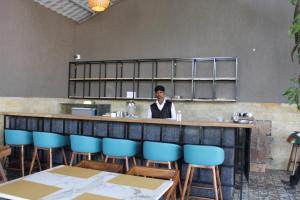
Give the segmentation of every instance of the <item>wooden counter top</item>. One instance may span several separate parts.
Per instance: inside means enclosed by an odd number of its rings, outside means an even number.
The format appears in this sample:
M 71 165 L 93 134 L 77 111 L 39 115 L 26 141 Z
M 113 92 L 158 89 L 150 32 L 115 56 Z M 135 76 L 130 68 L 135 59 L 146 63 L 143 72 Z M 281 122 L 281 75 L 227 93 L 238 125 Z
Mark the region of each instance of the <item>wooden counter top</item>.
M 0 115 L 12 116 L 29 117 L 45 118 L 62 119 L 86 120 L 89 121 L 101 121 L 122 122 L 137 123 L 154 124 L 175 125 L 192 126 L 215 127 L 238 128 L 254 128 L 256 124 L 241 124 L 230 122 L 216 122 L 212 121 L 190 120 L 184 120 L 180 122 L 175 120 L 167 119 L 159 119 L 137 118 L 116 118 L 100 116 L 82 116 L 78 115 L 62 114 L 56 114 L 34 113 L 30 113 L 8 112 L 0 112 Z

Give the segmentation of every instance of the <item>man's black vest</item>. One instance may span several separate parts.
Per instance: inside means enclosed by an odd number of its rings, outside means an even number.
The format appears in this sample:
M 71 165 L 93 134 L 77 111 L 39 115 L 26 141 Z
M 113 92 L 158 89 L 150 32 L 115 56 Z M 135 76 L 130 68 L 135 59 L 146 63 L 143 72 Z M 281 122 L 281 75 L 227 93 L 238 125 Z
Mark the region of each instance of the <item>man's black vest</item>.
M 159 110 L 156 104 L 156 103 L 151 104 L 150 109 L 151 107 L 152 117 L 153 118 L 171 118 L 171 110 L 172 102 L 168 100 L 167 99 L 162 110 Z

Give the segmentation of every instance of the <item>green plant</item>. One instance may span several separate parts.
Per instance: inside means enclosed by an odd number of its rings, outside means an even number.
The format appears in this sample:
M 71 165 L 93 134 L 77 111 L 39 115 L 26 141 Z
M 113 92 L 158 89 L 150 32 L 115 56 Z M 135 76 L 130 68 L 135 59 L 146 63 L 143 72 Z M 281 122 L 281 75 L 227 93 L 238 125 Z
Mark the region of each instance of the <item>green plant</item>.
M 295 5 L 294 14 L 294 19 L 292 24 L 290 27 L 289 31 L 289 35 L 290 37 L 294 36 L 295 40 L 295 44 L 291 52 L 291 59 L 293 60 L 294 57 L 297 52 L 297 58 L 300 63 L 300 1 L 298 0 L 290 0 L 291 3 L 294 7 Z
M 295 78 L 291 79 L 292 85 L 292 86 L 287 89 L 284 93 L 284 94 L 282 95 L 287 96 L 288 100 L 289 105 L 290 104 L 294 104 L 296 105 L 298 110 L 300 110 L 299 97 L 299 83 L 298 79 Z
M 295 44 L 291 52 L 291 56 L 292 62 L 295 55 L 296 53 L 298 62 L 300 63 L 300 0 L 290 0 L 291 4 L 295 6 L 294 15 L 294 19 L 292 24 L 290 27 L 289 31 L 289 35 L 290 37 L 294 36 L 295 40 Z M 296 105 L 298 110 L 300 110 L 299 97 L 299 79 L 297 78 L 293 78 L 292 80 L 291 78 L 292 86 L 287 89 L 287 90 L 282 94 L 288 98 L 288 103 L 290 104 L 294 104 Z

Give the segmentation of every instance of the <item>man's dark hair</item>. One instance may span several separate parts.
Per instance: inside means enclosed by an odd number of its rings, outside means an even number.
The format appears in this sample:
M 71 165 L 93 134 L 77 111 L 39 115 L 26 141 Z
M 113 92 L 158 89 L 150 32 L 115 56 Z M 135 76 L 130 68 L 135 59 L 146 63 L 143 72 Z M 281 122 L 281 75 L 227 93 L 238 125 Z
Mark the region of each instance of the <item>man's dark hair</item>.
M 156 86 L 154 90 L 155 92 L 160 91 L 166 92 L 165 91 L 165 90 L 164 86 L 160 85 Z

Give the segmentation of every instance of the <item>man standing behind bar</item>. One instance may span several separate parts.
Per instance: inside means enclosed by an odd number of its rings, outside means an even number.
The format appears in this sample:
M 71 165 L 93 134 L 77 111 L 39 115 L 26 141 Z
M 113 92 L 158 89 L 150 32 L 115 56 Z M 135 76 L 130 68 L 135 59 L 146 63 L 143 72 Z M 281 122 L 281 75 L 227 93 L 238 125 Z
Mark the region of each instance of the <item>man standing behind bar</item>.
M 176 113 L 174 105 L 170 100 L 166 100 L 165 97 L 165 89 L 163 86 L 159 85 L 155 87 L 155 96 L 157 99 L 155 103 L 151 104 L 148 110 L 148 118 L 167 118 L 176 119 Z

